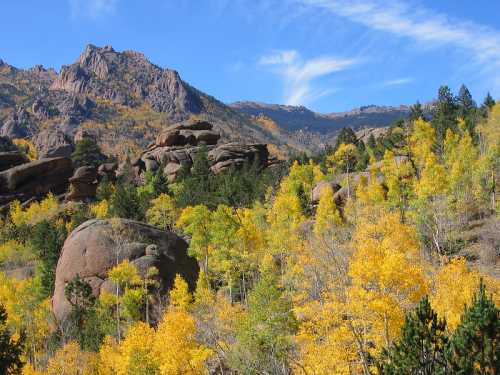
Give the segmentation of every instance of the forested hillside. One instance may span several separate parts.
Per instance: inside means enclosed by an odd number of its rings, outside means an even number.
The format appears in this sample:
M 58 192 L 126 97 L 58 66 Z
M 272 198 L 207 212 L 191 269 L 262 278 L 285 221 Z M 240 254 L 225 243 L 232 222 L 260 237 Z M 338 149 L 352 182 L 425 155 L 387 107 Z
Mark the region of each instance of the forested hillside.
M 66 202 L 49 193 L 42 201 L 12 202 L 0 223 L 0 374 L 49 375 L 307 374 L 497 374 L 500 367 L 500 210 L 500 106 L 490 96 L 478 107 L 464 86 L 457 97 L 446 87 L 441 88 L 431 117 L 418 105 L 413 107 L 409 119 L 396 122 L 383 134 L 361 141 L 352 129 L 343 129 L 335 144 L 316 157 L 300 156 L 291 161 L 266 165 L 245 161 L 214 174 L 206 147 L 199 147 L 191 167 L 180 170 L 175 180 L 168 180 L 163 168 L 146 171 L 138 178 L 129 162 L 117 174 L 100 176 L 95 198 Z M 78 143 L 72 162 L 93 168 L 105 159 L 95 142 Z

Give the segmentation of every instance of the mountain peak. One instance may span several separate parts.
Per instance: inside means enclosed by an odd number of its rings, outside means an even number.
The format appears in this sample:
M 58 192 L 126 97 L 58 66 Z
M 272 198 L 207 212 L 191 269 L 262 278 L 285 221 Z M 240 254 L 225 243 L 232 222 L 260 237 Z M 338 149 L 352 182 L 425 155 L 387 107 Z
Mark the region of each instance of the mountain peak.
M 133 51 L 117 52 L 111 46 L 99 47 L 89 44 L 74 64 L 62 67 L 60 74 L 50 89 L 69 92 L 73 94 L 83 94 L 110 100 L 115 103 L 124 105 L 135 106 L 147 103 L 156 111 L 170 114 L 179 121 L 185 112 L 197 113 L 201 111 L 201 103 L 198 97 L 189 86 L 183 82 L 176 71 L 168 69 L 163 69 L 153 64 L 141 53 Z

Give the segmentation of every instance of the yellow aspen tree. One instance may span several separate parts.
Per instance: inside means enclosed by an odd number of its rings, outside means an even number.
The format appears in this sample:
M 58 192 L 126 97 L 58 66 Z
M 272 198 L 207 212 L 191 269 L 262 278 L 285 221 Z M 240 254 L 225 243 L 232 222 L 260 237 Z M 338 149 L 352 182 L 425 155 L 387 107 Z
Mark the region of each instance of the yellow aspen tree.
M 422 266 L 422 260 L 420 256 L 420 247 L 415 230 L 411 227 L 401 223 L 397 214 L 391 213 L 386 213 L 377 220 L 360 220 L 354 235 L 354 243 L 355 251 L 349 266 L 349 274 L 352 280 L 352 285 L 348 291 L 349 309 L 353 311 L 355 325 L 362 326 L 364 331 L 367 323 L 370 328 L 368 333 L 371 341 L 374 345 L 372 352 L 376 353 L 383 347 L 389 345 L 399 333 L 400 328 L 404 321 L 405 312 L 416 304 L 427 293 L 427 285 Z
M 500 304 L 500 282 L 496 279 L 481 274 L 476 270 L 468 266 L 465 258 L 456 258 L 451 260 L 445 265 L 439 268 L 433 279 L 433 291 L 431 295 L 431 304 L 436 311 L 441 317 L 446 319 L 448 327 L 453 330 L 458 326 L 465 305 L 470 305 L 474 296 L 477 292 L 482 277 L 489 293 L 491 293 L 496 304 Z
M 348 144 L 341 144 L 334 154 L 327 157 L 327 163 L 330 167 L 332 173 L 345 173 L 346 177 L 346 184 L 348 192 L 348 199 L 351 194 L 351 186 L 350 175 L 354 170 L 357 161 L 358 155 L 358 149 L 354 144 L 350 143 Z
M 97 373 L 98 367 L 98 361 L 96 353 L 90 353 L 81 351 L 79 344 L 73 341 L 68 343 L 58 350 L 52 358 L 48 361 L 46 375 L 93 375 Z
M 391 209 L 397 209 L 400 214 L 401 221 L 405 223 L 406 213 L 409 207 L 411 197 L 413 189 L 413 168 L 409 160 L 401 158 L 397 158 L 392 151 L 387 150 L 384 155 L 381 171 L 384 176 L 385 184 L 387 187 L 387 203 Z
M 136 374 L 140 375 L 159 374 L 159 363 L 153 348 L 155 344 L 155 330 L 145 323 L 141 322 L 137 322 L 131 326 L 122 342 L 118 344 L 111 338 L 106 338 L 100 350 L 99 356 L 100 358 L 99 375 L 129 375 Z
M 411 157 L 417 169 L 417 175 L 419 175 L 420 171 L 424 166 L 429 153 L 432 153 L 436 142 L 436 132 L 430 123 L 420 118 L 413 122 L 413 130 L 409 140 Z
M 333 189 L 328 184 L 321 189 L 320 194 L 320 198 L 315 218 L 314 233 L 319 236 L 329 229 L 330 229 L 334 226 L 338 226 L 342 224 L 342 219 L 339 211 L 334 200 L 334 196 Z
M 270 209 L 268 210 L 267 219 L 269 226 L 267 233 L 267 241 L 270 254 L 279 257 L 281 275 L 283 275 L 286 269 L 286 262 L 289 255 L 293 253 L 296 248 L 301 245 L 301 239 L 298 230 L 301 224 L 306 220 L 303 214 L 301 202 L 297 195 L 290 193 L 286 193 L 280 192 L 275 198 Z
M 340 301 L 333 294 L 323 295 L 322 301 L 313 301 L 307 304 L 300 312 L 303 321 L 300 326 L 299 332 L 296 337 L 300 350 L 298 360 L 293 372 L 299 374 L 318 375 L 329 374 L 334 375 L 363 373 L 363 365 L 359 354 L 365 351 L 368 345 L 359 334 L 360 347 L 348 322 L 344 317 L 350 316 L 350 312 L 346 311 L 344 302 Z
M 196 339 L 196 326 L 194 318 L 188 312 L 177 309 L 167 311 L 158 327 L 152 346 L 160 368 L 159 375 L 196 375 L 207 374 L 206 361 L 212 356 L 212 351 L 208 348 L 198 343 Z
M 467 217 L 472 213 L 475 208 L 474 195 L 474 190 L 472 187 L 474 184 L 474 175 L 478 161 L 479 154 L 477 148 L 474 146 L 472 138 L 466 130 L 462 135 L 456 134 L 448 128 L 444 144 L 445 155 L 445 165 L 447 173 L 447 187 L 450 204 L 457 214 L 461 214 Z
M 179 211 L 176 206 L 173 198 L 166 194 L 162 193 L 156 198 L 150 201 L 150 207 L 146 213 L 146 217 L 148 224 L 158 227 L 162 229 L 172 230 L 174 227 L 179 215 Z
M 488 202 L 491 210 L 499 210 L 498 201 L 498 183 L 500 167 L 500 103 L 497 103 L 490 111 L 487 120 L 477 126 L 477 132 L 479 140 L 480 156 L 475 178 L 476 195 Z
M 104 219 L 109 218 L 110 214 L 109 213 L 109 205 L 108 201 L 105 199 L 97 203 L 91 205 L 90 208 L 91 213 L 98 219 Z
M 115 286 L 115 295 L 114 295 L 116 326 L 117 331 L 116 334 L 119 341 L 121 340 L 122 328 L 122 319 L 126 318 L 129 323 L 140 319 L 140 314 L 141 308 L 144 302 L 144 298 L 142 284 L 142 279 L 136 267 L 127 259 L 114 267 L 108 272 L 108 276 Z M 101 295 L 104 302 L 106 295 Z
M 174 280 L 173 288 L 170 292 L 170 305 L 175 308 L 182 310 L 187 310 L 191 305 L 193 301 L 193 297 L 189 292 L 189 288 L 187 283 L 178 273 Z

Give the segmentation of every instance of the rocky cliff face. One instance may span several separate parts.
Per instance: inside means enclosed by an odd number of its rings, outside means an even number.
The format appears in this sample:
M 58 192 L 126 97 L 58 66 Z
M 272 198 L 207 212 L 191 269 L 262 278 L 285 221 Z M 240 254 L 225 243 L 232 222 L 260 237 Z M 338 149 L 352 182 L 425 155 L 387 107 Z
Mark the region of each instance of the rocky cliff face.
M 144 55 L 133 51 L 117 52 L 110 46 L 99 48 L 89 44 L 74 64 L 62 67 L 60 74 L 50 87 L 51 90 L 60 90 L 75 95 L 88 95 L 109 100 L 115 103 L 130 106 L 136 106 L 146 102 L 156 111 L 168 113 L 173 117 L 181 117 L 187 113 L 199 113 L 203 110 L 201 101 L 196 92 L 183 82 L 176 71 L 168 69 L 163 69 L 149 62 Z

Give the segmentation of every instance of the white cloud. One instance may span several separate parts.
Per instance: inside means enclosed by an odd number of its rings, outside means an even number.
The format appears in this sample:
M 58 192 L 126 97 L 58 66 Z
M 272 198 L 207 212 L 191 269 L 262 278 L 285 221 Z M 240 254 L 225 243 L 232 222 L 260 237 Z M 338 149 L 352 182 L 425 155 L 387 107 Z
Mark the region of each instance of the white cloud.
M 71 14 L 72 18 L 82 17 L 80 16 L 89 17 L 95 19 L 105 15 L 113 13 L 116 9 L 117 4 L 119 0 L 69 0 L 71 9 Z
M 309 60 L 303 61 L 298 52 L 294 50 L 288 50 L 286 51 L 278 51 L 270 55 L 262 56 L 259 60 L 259 65 L 269 66 L 273 67 L 277 73 L 281 75 L 284 81 L 285 89 L 285 102 L 289 105 L 304 105 L 326 95 L 332 94 L 335 90 L 331 89 L 330 90 L 318 89 L 313 87 L 313 81 L 318 78 L 336 72 L 345 70 L 358 62 L 353 59 L 342 59 L 331 57 L 322 57 Z
M 259 64 L 264 65 L 271 65 L 290 64 L 294 62 L 298 57 L 297 51 L 293 50 L 288 50 L 286 51 L 279 51 L 271 55 L 263 56 L 259 59 Z
M 496 78 L 496 72 L 500 65 L 500 32 L 490 27 L 467 21 L 453 19 L 443 13 L 439 13 L 420 5 L 412 5 L 401 0 L 296 0 L 302 4 L 322 8 L 372 29 L 411 39 L 425 47 L 448 46 L 469 55 L 468 67 L 472 63 L 484 73 Z M 500 85 L 500 78 L 496 81 Z
M 397 86 L 409 84 L 413 82 L 413 79 L 408 77 L 404 78 L 401 78 L 390 80 L 383 82 L 383 86 Z

